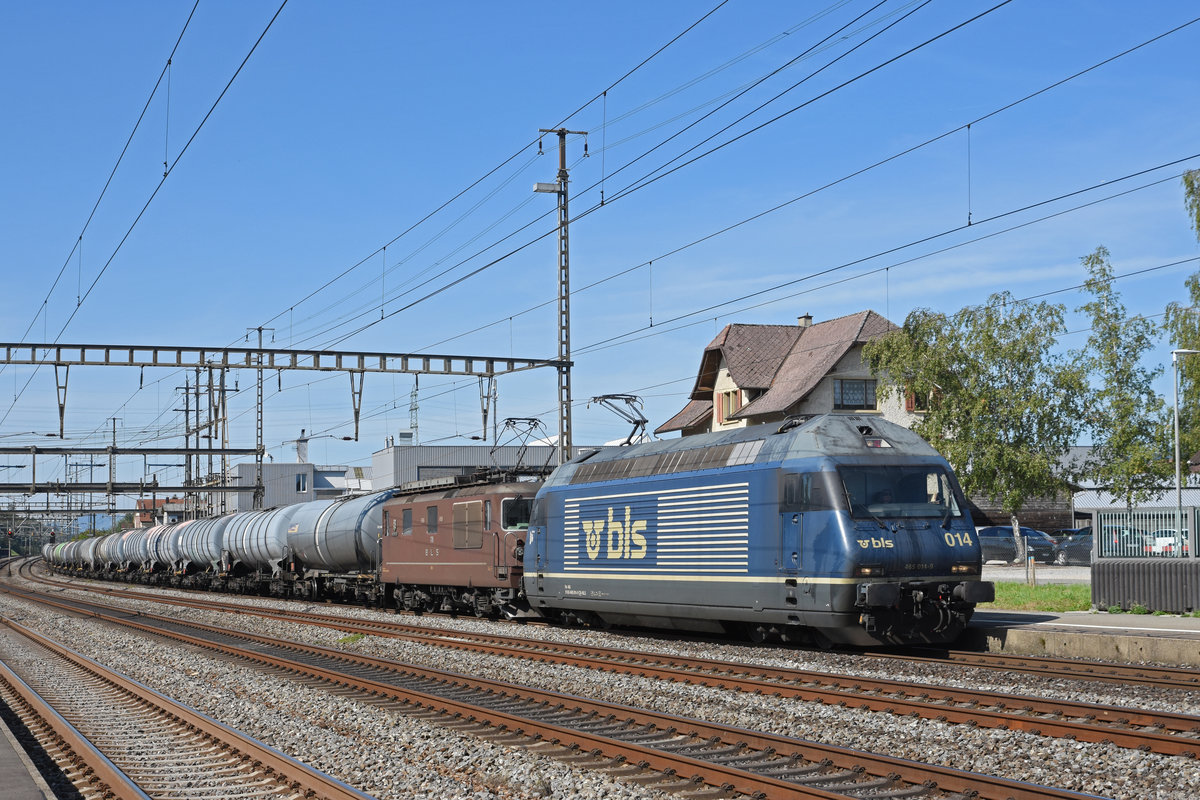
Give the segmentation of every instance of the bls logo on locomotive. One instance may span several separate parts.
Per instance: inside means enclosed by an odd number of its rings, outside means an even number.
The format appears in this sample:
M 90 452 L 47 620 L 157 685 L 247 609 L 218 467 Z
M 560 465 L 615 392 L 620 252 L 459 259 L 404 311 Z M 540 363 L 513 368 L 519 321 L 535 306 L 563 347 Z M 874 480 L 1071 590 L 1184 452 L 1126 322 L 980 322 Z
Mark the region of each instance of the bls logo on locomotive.
M 614 518 L 614 508 L 608 508 L 607 520 L 582 520 L 588 557 L 593 560 L 599 558 L 603 548 L 605 557 L 611 559 L 643 559 L 647 553 L 647 540 L 643 533 L 647 527 L 646 520 L 632 520 L 630 506 L 624 506 L 624 521 Z

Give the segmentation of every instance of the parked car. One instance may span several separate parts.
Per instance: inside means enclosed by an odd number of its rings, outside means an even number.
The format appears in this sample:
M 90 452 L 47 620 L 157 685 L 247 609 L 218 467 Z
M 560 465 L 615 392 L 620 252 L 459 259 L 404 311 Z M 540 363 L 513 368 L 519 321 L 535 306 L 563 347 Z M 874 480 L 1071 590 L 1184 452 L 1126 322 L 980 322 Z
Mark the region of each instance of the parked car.
M 976 530 L 983 554 L 984 561 L 995 560 L 1016 561 L 1018 557 L 1016 542 L 1012 536 L 1012 526 L 990 526 Z M 1026 553 L 1037 561 L 1045 563 L 1052 563 L 1055 556 L 1055 542 L 1045 532 L 1022 526 L 1019 530 L 1025 542 Z
M 1100 555 L 1106 557 L 1144 557 L 1149 554 L 1153 543 L 1146 532 L 1119 525 L 1106 525 L 1101 527 Z
M 1082 535 L 1090 535 L 1092 531 L 1091 525 L 1080 528 L 1054 529 L 1047 534 L 1059 544 L 1068 539 Z
M 997 526 L 976 529 L 977 537 L 982 553 L 982 562 L 997 561 L 1012 562 L 1017 559 L 1017 547 L 1010 528 L 1002 528 Z
M 1185 557 L 1189 554 L 1188 532 L 1185 528 L 1180 535 L 1176 529 L 1160 529 L 1147 534 L 1146 539 L 1147 554 L 1155 556 L 1175 556 L 1181 551 Z
M 1057 544 L 1054 561 L 1057 565 L 1090 565 L 1093 546 L 1093 536 L 1089 527 L 1086 533 L 1081 533 L 1068 537 Z

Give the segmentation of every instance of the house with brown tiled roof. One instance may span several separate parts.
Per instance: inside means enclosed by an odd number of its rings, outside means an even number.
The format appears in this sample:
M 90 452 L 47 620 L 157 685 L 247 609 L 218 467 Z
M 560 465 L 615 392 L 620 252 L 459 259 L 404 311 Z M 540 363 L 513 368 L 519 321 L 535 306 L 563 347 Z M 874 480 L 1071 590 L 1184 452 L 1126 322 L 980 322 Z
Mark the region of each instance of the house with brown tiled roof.
M 884 401 L 877 396 L 877 380 L 862 362 L 862 346 L 896 328 L 895 324 L 870 310 L 814 324 L 811 316 L 800 317 L 796 326 L 731 324 L 725 327 L 703 351 L 698 376 L 687 406 L 655 431 L 656 435 L 678 431 L 686 435 L 781 421 L 790 415 L 838 412 L 877 414 L 910 428 L 916 418 L 910 403 L 899 397 Z

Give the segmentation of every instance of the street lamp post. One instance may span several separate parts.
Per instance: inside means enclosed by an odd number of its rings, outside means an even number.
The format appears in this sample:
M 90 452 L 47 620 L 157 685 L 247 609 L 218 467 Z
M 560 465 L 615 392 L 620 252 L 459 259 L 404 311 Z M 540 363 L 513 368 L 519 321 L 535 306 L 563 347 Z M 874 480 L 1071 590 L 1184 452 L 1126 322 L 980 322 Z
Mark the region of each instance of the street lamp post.
M 1200 350 L 1188 349 L 1174 349 L 1172 353 L 1174 410 L 1174 445 L 1175 479 L 1177 522 L 1176 531 L 1181 540 L 1184 535 L 1182 508 L 1182 487 L 1180 441 L 1179 400 L 1179 369 L 1178 364 L 1180 356 L 1200 354 Z M 1196 526 L 1190 525 L 1187 535 L 1190 540 L 1194 531 L 1190 530 Z M 1196 548 L 1189 543 L 1189 552 L 1195 554 Z

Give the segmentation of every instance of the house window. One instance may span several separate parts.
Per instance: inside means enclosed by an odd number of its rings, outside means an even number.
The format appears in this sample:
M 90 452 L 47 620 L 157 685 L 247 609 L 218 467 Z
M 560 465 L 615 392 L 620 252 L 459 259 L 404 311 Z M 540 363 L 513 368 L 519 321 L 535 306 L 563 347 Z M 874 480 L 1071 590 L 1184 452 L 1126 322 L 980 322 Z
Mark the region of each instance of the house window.
M 833 381 L 834 387 L 834 394 L 833 409 L 838 410 L 873 410 L 877 409 L 876 400 L 876 380 L 850 380 L 836 379 Z
M 914 393 L 910 390 L 906 392 L 905 401 L 905 410 L 911 413 L 921 413 L 929 411 L 928 397 Z
M 308 474 L 296 474 L 296 491 L 299 493 L 306 493 L 308 490 Z
M 739 390 L 728 391 L 722 392 L 720 396 L 720 422 L 725 422 L 742 407 L 741 394 Z

